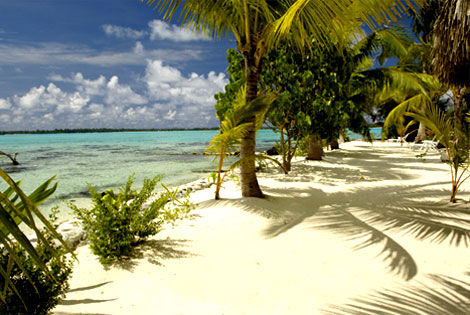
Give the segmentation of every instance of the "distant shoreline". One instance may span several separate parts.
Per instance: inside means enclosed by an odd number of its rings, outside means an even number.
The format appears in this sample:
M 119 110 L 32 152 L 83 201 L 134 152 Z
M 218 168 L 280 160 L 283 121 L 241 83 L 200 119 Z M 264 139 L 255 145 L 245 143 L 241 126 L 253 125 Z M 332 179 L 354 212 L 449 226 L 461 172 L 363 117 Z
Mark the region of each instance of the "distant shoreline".
M 0 131 L 0 135 L 15 134 L 48 134 L 71 133 L 98 133 L 121 132 L 143 132 L 166 131 L 195 131 L 214 130 L 218 130 L 218 126 L 213 128 L 179 128 L 157 129 L 119 129 L 103 128 L 91 129 L 87 128 L 81 129 L 62 129 L 46 130 L 24 131 Z

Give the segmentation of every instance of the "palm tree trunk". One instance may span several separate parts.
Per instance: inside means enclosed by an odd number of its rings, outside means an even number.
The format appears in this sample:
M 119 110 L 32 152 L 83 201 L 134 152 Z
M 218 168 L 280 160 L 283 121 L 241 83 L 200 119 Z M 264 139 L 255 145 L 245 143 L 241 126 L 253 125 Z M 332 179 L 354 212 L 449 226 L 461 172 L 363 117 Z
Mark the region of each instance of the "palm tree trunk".
M 317 135 L 310 135 L 309 138 L 309 142 L 307 156 L 307 160 L 322 160 L 323 150 L 322 139 Z
M 241 162 L 240 166 L 241 176 L 241 188 L 243 197 L 254 197 L 263 198 L 264 196 L 259 186 L 256 175 L 255 161 L 254 157 L 255 153 L 255 144 L 256 146 L 255 136 L 256 132 L 255 127 L 256 118 L 254 115 L 251 119 L 251 123 L 246 134 L 242 139 L 240 149 L 240 154 Z M 259 68 L 254 61 L 254 57 L 244 55 L 246 64 L 247 81 L 246 82 L 246 95 L 245 99 L 247 104 L 257 97 L 259 73 L 260 72 Z
M 335 139 L 331 141 L 330 144 L 331 150 L 338 150 L 339 148 L 339 144 L 338 139 Z
M 417 143 L 420 141 L 424 140 L 426 136 L 426 129 L 424 125 L 420 121 L 417 133 L 417 135 L 414 142 Z

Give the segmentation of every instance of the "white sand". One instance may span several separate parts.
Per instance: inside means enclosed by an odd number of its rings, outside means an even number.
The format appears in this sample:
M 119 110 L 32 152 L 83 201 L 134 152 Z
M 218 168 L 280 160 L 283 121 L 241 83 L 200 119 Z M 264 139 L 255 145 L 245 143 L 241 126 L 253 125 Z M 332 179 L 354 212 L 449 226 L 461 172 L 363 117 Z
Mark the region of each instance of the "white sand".
M 189 217 L 166 229 L 137 250 L 137 257 L 105 270 L 91 253 L 88 246 L 80 246 L 77 251 L 79 262 L 75 264 L 70 290 L 64 302 L 54 309 L 59 314 L 317 314 L 328 309 L 329 305 L 343 305 L 357 297 L 365 297 L 376 290 L 404 288 L 429 282 L 429 274 L 436 274 L 460 277 L 470 269 L 470 253 L 465 246 L 451 246 L 448 241 L 438 242 L 420 240 L 398 229 L 383 232 L 385 227 L 379 223 L 367 221 L 372 215 L 414 207 L 418 209 L 431 204 L 440 209 L 452 207 L 470 208 L 468 202 L 449 206 L 450 175 L 447 165 L 440 162 L 437 154 L 429 154 L 423 159 L 415 158 L 418 153 L 398 144 L 354 142 L 342 145 L 341 151 L 327 152 L 323 161 L 296 161 L 290 174 L 286 176 L 275 170 L 259 174 L 259 180 L 267 199 L 241 198 L 239 189 L 234 182 L 228 182 L 222 191 L 220 201 L 213 201 L 213 189 L 195 192 L 192 197 L 199 204 Z M 385 256 L 380 254 L 388 237 L 399 244 L 398 254 L 408 253 L 417 268 L 417 274 L 408 282 L 396 272 L 413 268 L 401 268 L 391 271 Z M 343 220 L 363 233 L 352 241 L 344 231 L 344 226 L 335 227 L 333 223 Z M 362 249 L 353 247 L 364 243 L 372 230 L 382 237 L 382 241 Z M 469 183 L 462 187 L 459 197 L 469 200 Z

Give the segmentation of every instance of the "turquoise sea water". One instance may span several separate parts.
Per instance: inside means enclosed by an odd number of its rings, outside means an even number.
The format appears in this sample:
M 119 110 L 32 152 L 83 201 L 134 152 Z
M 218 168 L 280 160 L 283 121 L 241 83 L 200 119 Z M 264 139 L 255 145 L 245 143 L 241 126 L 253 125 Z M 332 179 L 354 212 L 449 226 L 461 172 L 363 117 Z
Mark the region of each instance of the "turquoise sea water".
M 0 136 L 0 150 L 11 153 L 18 152 L 18 160 L 21 164 L 14 167 L 8 158 L 0 157 L 0 166 L 15 180 L 22 180 L 21 188 L 28 193 L 55 174 L 58 187 L 56 192 L 44 206 L 46 208 L 60 203 L 61 200 L 73 200 L 80 204 L 89 203 L 87 183 L 91 184 L 99 190 L 121 187 L 130 175 L 135 174 L 136 188 L 142 183 L 144 178 L 150 178 L 162 174 L 164 183 L 169 186 L 177 186 L 206 176 L 215 169 L 212 158 L 201 154 L 218 131 L 211 130 L 207 131 L 165 131 L 143 132 L 85 133 L 55 134 L 24 134 Z M 270 130 L 259 130 L 257 137 L 257 151 L 266 150 L 278 142 L 278 135 Z M 67 217 L 68 208 L 62 204 L 61 209 L 63 216 Z M 360 135 L 350 134 L 350 138 L 357 139 Z
M 22 188 L 28 193 L 47 179 L 55 175 L 58 189 L 45 206 L 56 204 L 61 200 L 79 200 L 87 197 L 87 182 L 101 190 L 122 186 L 130 175 L 135 174 L 136 188 L 142 183 L 144 178 L 152 178 L 160 174 L 164 175 L 163 181 L 166 185 L 175 186 L 198 179 L 213 171 L 216 167 L 212 163 L 212 157 L 201 155 L 217 131 L 210 130 L 206 131 L 166 131 L 144 132 L 86 133 L 56 134 L 24 134 L 0 136 L 0 150 L 11 153 L 18 152 L 19 166 L 13 166 L 7 157 L 0 158 L 0 166 L 15 180 L 22 180 Z M 263 150 L 272 147 L 279 137 L 272 130 L 259 130 L 257 137 L 257 150 Z

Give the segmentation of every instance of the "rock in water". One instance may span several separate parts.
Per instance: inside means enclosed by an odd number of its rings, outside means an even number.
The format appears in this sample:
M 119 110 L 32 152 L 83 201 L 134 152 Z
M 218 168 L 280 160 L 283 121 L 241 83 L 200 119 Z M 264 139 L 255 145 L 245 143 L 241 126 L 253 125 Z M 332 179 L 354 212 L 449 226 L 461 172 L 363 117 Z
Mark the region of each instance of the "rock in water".
M 269 156 L 279 155 L 279 153 L 276 147 L 272 147 L 272 148 L 267 150 L 266 153 Z

